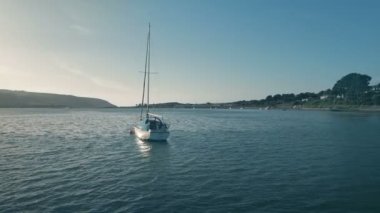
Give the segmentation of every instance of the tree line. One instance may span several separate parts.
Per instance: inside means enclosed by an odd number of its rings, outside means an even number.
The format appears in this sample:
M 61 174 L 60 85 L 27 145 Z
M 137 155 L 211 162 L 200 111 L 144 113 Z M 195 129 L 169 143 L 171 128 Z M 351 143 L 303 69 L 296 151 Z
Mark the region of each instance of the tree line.
M 269 95 L 265 99 L 246 101 L 238 101 L 233 103 L 234 105 L 245 106 L 255 106 L 259 107 L 264 106 L 277 106 L 282 104 L 293 105 L 295 106 L 300 105 L 367 105 L 380 105 L 380 84 L 370 86 L 371 77 L 365 74 L 351 73 L 337 81 L 331 89 L 323 90 L 317 93 L 309 92 L 305 92 L 297 94 L 290 93 L 284 94 Z

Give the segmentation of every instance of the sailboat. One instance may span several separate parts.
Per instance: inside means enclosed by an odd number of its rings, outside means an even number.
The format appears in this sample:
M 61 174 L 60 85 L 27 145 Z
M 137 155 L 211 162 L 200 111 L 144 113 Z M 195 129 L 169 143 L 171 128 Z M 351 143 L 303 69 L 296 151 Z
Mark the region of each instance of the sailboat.
M 166 141 L 169 136 L 169 125 L 164 122 L 163 116 L 158 115 L 150 113 L 149 103 L 150 95 L 150 35 L 151 37 L 150 28 L 150 23 L 149 28 L 147 40 L 147 44 L 145 62 L 145 66 L 143 86 L 143 90 L 141 106 L 140 119 L 139 123 L 135 127 L 134 125 L 133 131 L 136 136 L 141 140 L 148 141 Z M 145 91 L 147 89 L 146 106 L 144 108 Z M 147 85 L 145 84 L 147 79 Z

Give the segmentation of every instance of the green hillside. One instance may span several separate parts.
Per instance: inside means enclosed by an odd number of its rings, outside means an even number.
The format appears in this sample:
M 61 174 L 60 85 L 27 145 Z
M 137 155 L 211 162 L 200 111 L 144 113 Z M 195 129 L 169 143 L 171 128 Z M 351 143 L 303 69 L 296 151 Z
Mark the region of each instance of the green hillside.
M 116 107 L 116 106 L 104 100 L 93 98 L 82 97 L 78 97 L 70 95 L 63 95 L 44 93 L 27 92 L 23 91 L 0 90 L 0 108 L 17 108 L 50 107 L 56 107 L 85 108 L 99 108 Z

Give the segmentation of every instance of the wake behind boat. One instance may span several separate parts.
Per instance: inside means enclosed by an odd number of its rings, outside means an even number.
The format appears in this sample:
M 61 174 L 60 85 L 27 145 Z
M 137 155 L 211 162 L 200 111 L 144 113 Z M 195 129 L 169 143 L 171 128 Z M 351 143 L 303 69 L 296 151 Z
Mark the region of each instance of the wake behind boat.
M 149 28 L 147 42 L 146 56 L 145 65 L 144 77 L 143 86 L 143 90 L 141 106 L 140 121 L 137 125 L 133 127 L 133 132 L 139 139 L 147 141 L 166 141 L 169 136 L 169 126 L 164 120 L 162 116 L 150 113 L 149 110 L 150 80 L 150 23 Z M 147 97 L 145 113 L 145 118 L 143 117 L 144 111 L 145 88 L 147 91 Z M 145 84 L 147 79 L 147 85 Z

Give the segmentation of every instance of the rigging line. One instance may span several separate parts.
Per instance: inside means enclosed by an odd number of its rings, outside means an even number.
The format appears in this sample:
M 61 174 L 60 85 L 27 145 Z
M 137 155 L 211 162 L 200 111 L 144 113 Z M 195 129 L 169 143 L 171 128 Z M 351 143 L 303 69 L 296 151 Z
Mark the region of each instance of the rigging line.
M 146 51 L 145 66 L 144 76 L 143 87 L 143 92 L 141 106 L 140 120 L 142 120 L 143 111 L 144 105 L 145 92 L 146 74 L 147 69 L 148 55 L 148 46 L 150 34 L 150 28 L 149 31 L 147 39 L 147 47 Z
M 149 46 L 148 57 L 147 55 L 148 59 L 147 67 L 148 75 L 147 96 L 147 116 L 150 116 L 148 115 L 149 111 L 149 107 L 150 91 L 150 53 L 151 49 L 150 42 L 151 35 L 150 28 L 150 22 L 149 25 L 149 31 L 148 35 L 149 33 L 148 42 L 148 48 Z

